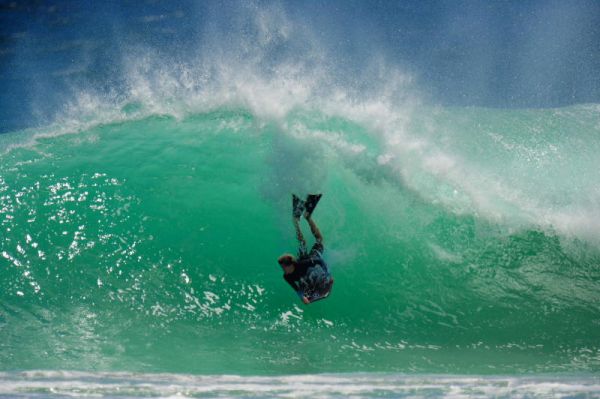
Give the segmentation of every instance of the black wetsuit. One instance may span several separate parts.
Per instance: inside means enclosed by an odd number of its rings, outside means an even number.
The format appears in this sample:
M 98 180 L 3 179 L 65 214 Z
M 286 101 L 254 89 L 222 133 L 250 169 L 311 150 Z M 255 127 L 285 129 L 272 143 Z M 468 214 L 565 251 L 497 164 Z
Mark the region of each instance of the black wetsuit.
M 307 273 L 312 267 L 319 266 L 328 274 L 328 269 L 327 265 L 323 259 L 322 255 L 324 248 L 321 243 L 317 242 L 313 246 L 308 254 L 304 248 L 300 248 L 299 256 L 293 272 L 288 274 L 284 274 L 284 278 L 297 293 L 301 297 L 304 295 L 305 285 L 303 278 L 307 276 Z

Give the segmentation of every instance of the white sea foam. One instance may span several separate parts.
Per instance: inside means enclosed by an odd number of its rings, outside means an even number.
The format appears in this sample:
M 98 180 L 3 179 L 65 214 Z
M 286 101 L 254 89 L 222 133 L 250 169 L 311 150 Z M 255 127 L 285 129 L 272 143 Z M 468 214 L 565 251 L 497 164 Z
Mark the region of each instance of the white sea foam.
M 475 398 L 502 397 L 520 398 L 571 397 L 598 397 L 600 393 L 600 381 L 596 376 L 586 375 L 544 376 L 464 376 L 442 375 L 412 375 L 387 373 L 319 374 L 268 376 L 155 374 L 104 372 L 91 373 L 68 371 L 28 371 L 11 373 L 0 373 L 0 395 L 8 397 L 30 397 L 33 393 L 37 398 L 71 397 L 175 397 L 179 398 L 198 397 L 250 397 L 331 398 L 408 397 Z

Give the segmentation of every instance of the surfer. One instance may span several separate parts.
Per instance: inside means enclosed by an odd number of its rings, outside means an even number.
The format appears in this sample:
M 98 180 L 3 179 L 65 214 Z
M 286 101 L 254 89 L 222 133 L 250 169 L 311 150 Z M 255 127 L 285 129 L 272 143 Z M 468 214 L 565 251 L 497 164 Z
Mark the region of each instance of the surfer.
M 321 233 L 312 217 L 313 212 L 322 195 L 308 195 L 306 201 L 301 200 L 293 194 L 293 221 L 299 243 L 299 252 L 297 257 L 289 253 L 285 253 L 278 258 L 278 262 L 284 271 L 284 278 L 294 290 L 305 304 L 328 297 L 333 281 L 329 273 L 327 265 L 322 257 L 324 249 L 323 240 Z M 303 213 L 316 240 L 309 253 L 306 249 L 306 242 L 300 227 L 300 219 Z

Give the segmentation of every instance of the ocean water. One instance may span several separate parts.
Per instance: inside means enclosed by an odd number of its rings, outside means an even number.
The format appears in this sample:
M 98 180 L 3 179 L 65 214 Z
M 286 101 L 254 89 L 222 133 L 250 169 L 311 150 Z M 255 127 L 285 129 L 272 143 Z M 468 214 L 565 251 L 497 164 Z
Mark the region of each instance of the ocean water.
M 364 52 L 362 39 L 335 55 L 296 7 L 286 3 L 241 2 L 233 12 L 211 3 L 198 14 L 203 24 L 187 20 L 192 4 L 173 9 L 162 3 L 94 8 L 81 3 L 8 4 L 2 15 L 19 15 L 9 35 L 3 51 L 3 104 L 13 101 L 17 83 L 32 84 L 22 107 L 4 107 L 0 156 L 0 397 L 145 396 L 176 397 L 468 397 L 592 397 L 600 395 L 600 174 L 600 102 L 592 87 L 575 93 L 572 102 L 553 107 L 523 92 L 519 98 L 530 106 L 491 107 L 490 95 L 469 97 L 476 84 L 464 93 L 471 104 L 432 101 L 431 96 L 451 84 L 424 89 L 427 73 L 413 74 L 391 50 L 368 65 L 342 63 Z M 291 195 L 316 192 L 325 194 L 313 216 L 325 237 L 326 257 L 336 282 L 330 298 L 305 307 L 284 281 L 276 257 L 297 250 L 291 218 Z M 92 54 L 111 55 L 104 62 L 65 66 Z M 103 21 L 94 31 L 85 27 L 93 16 Z M 422 13 L 427 11 L 407 2 L 405 12 Z M 377 18 L 354 3 L 352 12 Z M 541 16 L 551 12 L 537 3 L 532 6 Z M 169 37 L 181 40 L 180 48 L 170 49 Z M 59 28 L 43 27 L 58 17 Z M 349 21 L 346 9 L 336 21 Z M 191 41 L 202 50 L 189 53 Z

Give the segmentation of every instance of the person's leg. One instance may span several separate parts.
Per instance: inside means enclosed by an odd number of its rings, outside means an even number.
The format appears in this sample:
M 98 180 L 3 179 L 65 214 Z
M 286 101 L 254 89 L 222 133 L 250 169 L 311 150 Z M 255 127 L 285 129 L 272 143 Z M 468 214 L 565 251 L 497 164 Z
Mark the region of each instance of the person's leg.
M 294 217 L 293 219 L 293 223 L 296 231 L 296 236 L 299 242 L 300 246 L 302 252 L 306 252 L 306 243 L 301 230 L 299 223 L 299 218 Z
M 323 238 L 316 224 L 310 215 L 306 214 L 305 215 L 306 219 L 310 227 L 311 231 L 317 242 L 318 243 L 322 244 L 323 240 Z

